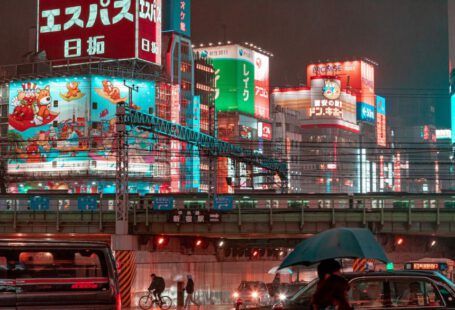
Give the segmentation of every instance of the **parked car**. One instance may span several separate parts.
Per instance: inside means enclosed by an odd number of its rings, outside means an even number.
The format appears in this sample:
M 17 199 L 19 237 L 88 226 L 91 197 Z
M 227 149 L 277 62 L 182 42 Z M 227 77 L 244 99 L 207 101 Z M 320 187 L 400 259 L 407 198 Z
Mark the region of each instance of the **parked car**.
M 342 275 L 350 281 L 349 299 L 354 309 L 405 309 L 409 310 L 414 309 L 455 309 L 455 286 L 453 283 L 438 272 L 418 271 L 385 271 L 383 272 L 353 273 L 346 273 Z M 310 309 L 310 303 L 317 286 L 317 280 L 314 280 L 300 290 L 293 296 L 285 301 L 279 302 L 273 305 L 272 310 L 279 310 Z
M 237 289 L 233 294 L 234 306 L 236 310 L 249 307 L 255 307 L 266 306 L 271 304 L 272 300 L 265 283 L 260 281 L 242 281 Z
M 83 309 L 112 310 L 121 308 L 121 304 L 114 259 L 108 245 L 100 242 L 65 241 L 13 240 L 0 240 L 0 309 Z

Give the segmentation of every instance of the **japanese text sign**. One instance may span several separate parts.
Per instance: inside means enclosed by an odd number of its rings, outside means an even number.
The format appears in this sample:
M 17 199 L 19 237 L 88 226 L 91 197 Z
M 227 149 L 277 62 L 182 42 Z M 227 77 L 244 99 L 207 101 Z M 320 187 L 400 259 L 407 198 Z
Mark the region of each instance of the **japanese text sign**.
M 191 11 L 191 0 L 166 0 L 164 24 L 163 31 L 174 31 L 185 36 L 190 37 L 191 33 L 190 23 Z
M 69 59 L 73 62 L 78 62 L 77 58 L 92 57 L 115 59 L 126 59 L 137 58 L 157 64 L 161 64 L 161 0 L 38 0 L 38 15 L 37 24 L 38 42 L 37 49 L 46 51 L 49 60 Z

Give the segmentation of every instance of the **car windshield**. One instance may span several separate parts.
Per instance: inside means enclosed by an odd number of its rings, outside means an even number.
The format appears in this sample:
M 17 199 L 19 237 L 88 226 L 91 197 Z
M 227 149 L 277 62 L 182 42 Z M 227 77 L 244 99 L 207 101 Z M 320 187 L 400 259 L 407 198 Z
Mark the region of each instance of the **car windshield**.
M 240 291 L 250 290 L 257 289 L 259 285 L 259 283 L 257 282 L 241 282 L 241 283 L 238 289 Z
M 449 279 L 442 274 L 438 272 L 435 272 L 435 274 L 441 278 L 445 283 L 446 284 L 452 288 L 452 290 L 454 290 L 455 292 L 455 284 Z

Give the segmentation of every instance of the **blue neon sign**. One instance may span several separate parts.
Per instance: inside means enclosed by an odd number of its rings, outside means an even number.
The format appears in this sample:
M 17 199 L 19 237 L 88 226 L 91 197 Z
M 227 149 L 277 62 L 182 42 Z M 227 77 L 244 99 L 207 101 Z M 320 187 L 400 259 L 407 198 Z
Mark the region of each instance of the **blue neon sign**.
M 375 110 L 373 106 L 362 102 L 357 102 L 357 119 L 361 121 L 374 122 L 375 120 Z

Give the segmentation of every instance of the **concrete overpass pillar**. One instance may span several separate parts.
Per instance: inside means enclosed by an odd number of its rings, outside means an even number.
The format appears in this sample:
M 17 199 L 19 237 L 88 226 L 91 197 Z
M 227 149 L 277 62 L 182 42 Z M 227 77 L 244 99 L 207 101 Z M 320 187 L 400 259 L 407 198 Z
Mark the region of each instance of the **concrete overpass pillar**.
M 136 252 L 138 249 L 138 240 L 137 236 L 129 235 L 112 235 L 111 240 L 112 247 L 117 264 L 118 268 L 118 277 L 119 287 L 121 295 L 122 301 L 122 307 L 127 307 L 131 306 L 131 289 L 136 273 Z

